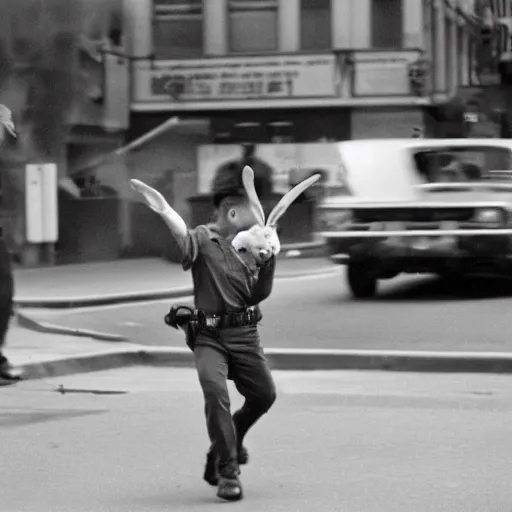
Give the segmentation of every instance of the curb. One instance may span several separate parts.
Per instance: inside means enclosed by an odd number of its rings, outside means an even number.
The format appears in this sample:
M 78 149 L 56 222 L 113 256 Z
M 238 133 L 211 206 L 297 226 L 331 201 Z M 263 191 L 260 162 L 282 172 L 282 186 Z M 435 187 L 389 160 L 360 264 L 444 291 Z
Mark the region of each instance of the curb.
M 26 329 L 42 333 L 62 335 L 68 335 L 78 337 L 85 337 L 103 341 L 120 342 L 129 341 L 127 338 L 119 335 L 83 329 L 77 329 L 60 326 L 49 323 L 37 321 L 21 313 L 17 312 L 16 317 L 18 325 Z
M 171 299 L 184 297 L 193 295 L 193 288 L 190 286 L 165 290 L 145 292 L 138 292 L 97 296 L 98 295 L 63 299 L 36 298 L 16 299 L 14 302 L 16 307 L 21 308 L 48 309 L 68 309 L 97 306 L 113 305 L 126 303 L 147 302 L 157 300 Z
M 265 353 L 273 370 L 360 370 L 438 373 L 481 373 L 508 374 L 512 373 L 512 353 L 422 352 L 392 351 L 320 350 L 267 349 Z M 85 354 L 81 356 L 26 364 L 21 366 L 26 380 L 63 376 L 80 373 L 87 373 L 134 366 L 171 367 L 194 367 L 193 354 L 188 348 L 138 348 L 131 350 L 112 351 L 103 353 Z
M 144 292 L 134 292 L 99 296 L 95 295 L 82 297 L 63 298 L 29 298 L 15 299 L 14 302 L 16 308 L 51 309 L 69 309 L 122 304 L 131 303 L 146 302 L 169 299 L 176 299 L 194 295 L 192 286 L 185 287 L 163 290 Z M 288 279 L 300 277 L 326 275 L 336 272 L 339 267 L 337 264 L 323 269 L 312 270 L 301 272 L 292 272 L 276 275 L 276 280 Z

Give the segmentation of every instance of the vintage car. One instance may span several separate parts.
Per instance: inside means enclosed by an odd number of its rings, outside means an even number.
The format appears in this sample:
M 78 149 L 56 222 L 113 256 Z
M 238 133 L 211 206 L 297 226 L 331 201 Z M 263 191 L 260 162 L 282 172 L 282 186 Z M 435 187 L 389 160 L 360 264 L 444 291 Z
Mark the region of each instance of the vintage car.
M 449 278 L 458 278 L 475 273 L 510 273 L 512 269 L 512 139 L 411 139 L 349 140 L 338 144 L 340 170 L 347 194 L 325 199 L 319 206 L 320 233 L 327 243 L 331 260 L 347 266 L 347 281 L 355 298 L 368 298 L 376 295 L 378 280 L 393 278 L 401 273 L 432 273 Z

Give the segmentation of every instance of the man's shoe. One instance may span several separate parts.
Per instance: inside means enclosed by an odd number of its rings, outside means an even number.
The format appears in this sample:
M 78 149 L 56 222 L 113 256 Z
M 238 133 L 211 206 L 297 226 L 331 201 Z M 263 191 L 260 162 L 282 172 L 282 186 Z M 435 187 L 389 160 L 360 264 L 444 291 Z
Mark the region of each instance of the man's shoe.
M 12 381 L 16 381 L 22 379 L 22 374 L 20 370 L 13 368 L 11 364 L 7 361 L 3 361 L 5 362 L 0 363 L 0 379 Z
M 237 501 L 243 499 L 243 492 L 241 483 L 238 477 L 238 472 L 231 472 L 231 474 L 226 475 L 222 475 L 219 477 L 219 481 L 217 493 L 217 496 L 222 499 L 228 501 Z
M 207 483 L 213 486 L 217 486 L 219 482 L 219 478 L 217 464 L 218 460 L 211 450 L 207 455 L 207 458 L 203 478 Z M 243 446 L 238 449 L 238 464 L 243 465 L 247 464 L 249 460 L 249 455 L 247 449 Z
M 238 464 L 243 465 L 247 464 L 249 461 L 249 456 L 247 448 L 243 446 L 241 446 L 238 450 Z
M 207 458 L 203 478 L 209 485 L 213 486 L 217 486 L 219 483 L 219 479 L 217 463 L 217 458 L 214 453 L 210 451 L 207 455 Z

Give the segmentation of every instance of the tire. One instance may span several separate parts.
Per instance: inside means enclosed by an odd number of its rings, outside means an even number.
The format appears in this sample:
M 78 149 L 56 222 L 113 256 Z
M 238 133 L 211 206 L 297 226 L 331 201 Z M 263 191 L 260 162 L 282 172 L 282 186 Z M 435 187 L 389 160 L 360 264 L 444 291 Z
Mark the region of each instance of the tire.
M 453 286 L 459 288 L 463 287 L 467 279 L 467 275 L 462 272 L 454 271 L 445 271 L 438 274 L 440 278 L 446 285 Z
M 374 297 L 377 291 L 377 278 L 373 275 L 369 266 L 363 263 L 349 262 L 347 270 L 347 278 L 350 290 L 354 298 L 359 299 L 366 299 Z
M 454 295 L 457 297 L 466 297 L 471 289 L 471 284 L 468 280 L 468 276 L 461 272 L 453 271 L 451 272 L 444 272 L 439 275 L 444 286 L 450 294 Z

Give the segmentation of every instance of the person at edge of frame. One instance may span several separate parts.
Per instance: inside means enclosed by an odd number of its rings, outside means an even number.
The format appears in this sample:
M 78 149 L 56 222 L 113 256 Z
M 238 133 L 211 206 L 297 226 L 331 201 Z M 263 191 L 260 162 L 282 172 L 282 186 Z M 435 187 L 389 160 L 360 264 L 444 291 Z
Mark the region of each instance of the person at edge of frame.
M 0 380 L 9 381 L 15 381 L 21 379 L 21 372 L 13 367 L 3 352 L 10 321 L 13 309 L 14 283 L 12 270 L 11 257 L 0 226 Z M 16 138 L 16 134 L 12 120 L 12 114 L 4 105 L 0 105 L 0 143 L 4 140 L 6 131 L 12 136 Z
M 10 257 L 6 244 L 0 234 L 0 380 L 14 381 L 21 379 L 21 372 L 13 367 L 3 352 L 5 344 L 11 316 L 12 316 L 14 288 L 13 278 Z
M 224 500 L 235 501 L 243 498 L 242 486 L 239 478 L 240 466 L 248 463 L 248 452 L 243 443 L 246 434 L 259 418 L 269 411 L 276 398 L 276 390 L 269 366 L 260 343 L 257 323 L 262 319 L 258 304 L 267 298 L 271 293 L 275 271 L 275 257 L 271 252 L 256 269 L 250 269 L 234 251 L 231 242 L 236 234 L 253 226 L 256 222 L 240 179 L 232 173 L 220 173 L 214 178 L 213 189 L 214 216 L 212 223 L 188 229 L 183 221 L 161 197 L 156 210 L 166 222 L 182 250 L 182 266 L 184 270 L 192 270 L 194 289 L 195 308 L 208 318 L 219 316 L 226 321 L 226 325 L 213 328 L 205 326 L 199 328 L 193 344 L 194 360 L 204 397 L 207 429 L 211 444 L 207 457 L 203 478 L 209 484 L 217 487 L 217 496 Z M 227 380 L 232 380 L 245 401 L 242 407 L 231 416 Z

